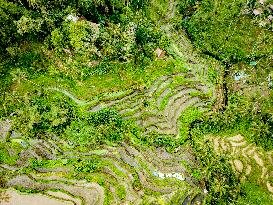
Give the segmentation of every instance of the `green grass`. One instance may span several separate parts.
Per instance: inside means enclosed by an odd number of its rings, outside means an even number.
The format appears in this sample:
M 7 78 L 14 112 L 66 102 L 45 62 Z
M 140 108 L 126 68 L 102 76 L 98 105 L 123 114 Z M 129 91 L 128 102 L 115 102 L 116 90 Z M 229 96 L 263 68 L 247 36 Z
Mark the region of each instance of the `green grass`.
M 19 143 L 15 142 L 0 142 L 0 164 L 4 164 L 13 165 L 17 162 L 16 161 L 19 157 L 19 153 L 24 149 Z M 15 150 L 14 156 L 13 154 L 12 157 L 9 153 L 8 149 L 10 149 L 10 148 L 14 150 Z
M 203 112 L 201 111 L 197 108 L 190 107 L 186 109 L 182 112 L 182 113 L 179 119 L 180 127 L 179 133 L 180 137 L 180 141 L 182 142 L 188 140 L 190 132 L 191 132 L 191 124 L 198 119 L 203 115 Z
M 75 81 L 63 78 L 56 76 L 41 75 L 29 81 L 24 81 L 20 84 L 17 84 L 14 88 L 18 95 L 23 95 L 27 92 L 31 92 L 31 90 L 35 89 L 51 87 L 59 87 L 67 90 L 71 92 L 77 98 L 83 100 L 89 100 L 100 94 L 105 93 L 110 93 L 124 90 L 123 91 L 134 88 L 135 89 L 146 87 L 149 87 L 156 78 L 161 76 L 184 71 L 184 68 L 180 66 L 180 62 L 176 60 L 169 58 L 164 59 L 160 59 L 152 62 L 144 68 L 139 68 L 138 66 L 131 63 L 125 64 L 113 64 L 113 69 L 108 73 L 101 75 L 91 75 L 86 79 L 82 81 Z
M 268 191 L 264 188 L 254 183 L 243 183 L 242 186 L 243 196 L 240 196 L 238 202 L 235 204 L 242 205 L 271 205 L 272 203 L 272 195 L 268 193 Z

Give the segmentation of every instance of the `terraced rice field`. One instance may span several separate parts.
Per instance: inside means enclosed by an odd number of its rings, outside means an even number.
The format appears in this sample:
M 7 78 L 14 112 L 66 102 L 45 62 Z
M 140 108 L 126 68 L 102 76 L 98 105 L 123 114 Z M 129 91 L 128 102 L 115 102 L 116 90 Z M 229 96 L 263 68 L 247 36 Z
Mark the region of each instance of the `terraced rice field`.
M 196 165 L 196 162 L 190 147 L 181 147 L 171 154 L 162 148 L 148 148 L 140 145 L 124 143 L 119 147 L 103 146 L 98 150 L 91 150 L 85 153 L 73 148 L 69 143 L 55 136 L 48 138 L 52 140 L 33 140 L 23 145 L 22 151 L 18 153 L 11 147 L 7 148 L 10 155 L 18 158 L 14 165 L 0 164 L 0 170 L 12 176 L 7 182 L 7 187 L 23 190 L 28 190 L 41 193 L 43 199 L 56 200 L 65 204 L 86 205 L 115 204 L 172 204 L 195 205 L 202 204 L 207 192 L 201 183 L 192 177 L 188 169 Z M 180 44 L 187 45 L 177 34 L 177 38 L 171 37 L 174 51 L 178 57 L 188 65 L 189 71 L 185 72 L 179 72 L 159 77 L 150 85 L 142 89 L 134 90 L 129 89 L 123 92 L 101 94 L 101 98 L 94 98 L 89 101 L 80 100 L 73 94 L 64 89 L 53 87 L 46 89 L 55 92 L 59 92 L 71 99 L 79 106 L 83 107 L 88 112 L 95 112 L 105 108 L 109 108 L 117 110 L 123 118 L 134 122 L 143 128 L 146 136 L 152 133 L 172 136 L 178 138 L 180 124 L 179 119 L 186 108 L 193 107 L 203 111 L 209 110 L 210 105 L 214 98 L 214 88 L 207 80 L 206 72 L 207 66 L 201 62 L 195 62 L 197 58 L 192 53 L 188 57 L 184 52 L 184 48 L 179 49 L 176 45 Z M 94 171 L 87 170 L 79 173 L 76 164 L 92 161 L 100 161 L 100 167 Z M 57 165 L 52 167 L 42 166 L 32 166 L 33 160 L 44 160 Z M 173 33 L 171 25 L 161 27 L 169 36 Z M 1 132 L 4 138 L 10 127 L 7 121 Z M 174 16 L 175 4 L 171 0 L 169 12 Z M 35 193 L 32 197 L 39 197 Z
M 198 80 L 194 75 L 190 73 L 177 73 L 167 76 L 162 76 L 155 80 L 150 87 L 142 90 L 134 90 L 117 97 L 116 98 L 110 97 L 103 99 L 90 101 L 88 102 L 78 100 L 71 94 L 56 88 L 51 88 L 51 90 L 56 90 L 61 92 L 71 98 L 76 104 L 89 106 L 88 112 L 95 112 L 107 107 L 118 111 L 122 115 L 124 119 L 129 119 L 134 121 L 139 125 L 146 129 L 146 133 L 153 132 L 178 136 L 179 134 L 179 118 L 184 110 L 189 107 L 196 107 L 203 111 L 208 110 L 211 101 L 212 101 L 214 92 L 212 87 L 209 87 Z
M 205 198 L 208 193 L 204 180 L 193 177 L 193 170 L 199 165 L 190 146 L 186 145 L 178 147 L 171 153 L 161 147 L 150 147 L 139 144 L 133 140 L 118 143 L 98 145 L 96 150 L 85 149 L 75 142 L 70 141 L 61 136 L 45 133 L 45 138 L 28 139 L 19 133 L 14 132 L 12 121 L 8 120 L 0 122 L 0 142 L 11 143 L 16 141 L 16 146 L 1 147 L 5 157 L 7 152 L 12 162 L 7 162 L 0 164 L 0 204 L 7 205 L 102 205 L 106 204 L 115 205 L 147 205 L 152 204 L 167 205 L 196 205 L 205 204 Z M 209 79 L 209 67 L 213 68 L 213 78 L 220 73 L 219 64 L 211 59 L 204 59 L 200 58 L 182 29 L 177 29 L 178 19 L 183 19 L 182 15 L 177 16 L 179 3 L 174 0 L 169 0 L 162 18 L 157 21 L 157 26 L 171 39 L 167 52 L 159 48 L 154 49 L 161 52 L 158 57 L 176 64 L 165 72 L 172 74 L 159 76 L 153 81 L 138 89 L 131 88 L 113 93 L 101 93 L 97 96 L 86 96 L 91 100 L 82 100 L 77 98 L 77 94 L 60 87 L 47 87 L 42 90 L 60 93 L 73 101 L 84 112 L 97 112 L 105 108 L 116 110 L 123 118 L 134 125 L 138 125 L 144 137 L 157 136 L 166 136 L 178 139 L 182 133 L 181 117 L 188 108 L 194 108 L 201 112 L 209 112 L 216 97 L 215 87 Z M 273 152 L 266 152 L 249 143 L 240 134 L 232 137 L 226 137 L 208 136 L 207 138 L 213 143 L 215 152 L 221 155 L 226 154 L 230 157 L 230 162 L 242 181 L 246 180 L 250 176 L 264 186 L 273 194 Z M 38 89 L 43 86 L 27 80 Z M 8 52 L 14 53 L 13 49 L 18 50 L 17 45 Z M 24 82 L 18 81 L 18 88 Z M 7 192 L 2 192 L 3 187 L 7 188 Z M 93 85 L 85 89 L 97 88 Z M 75 86 L 83 84 L 73 82 Z M 157 75 L 147 72 L 149 76 Z M 177 69 L 178 64 L 184 67 Z M 146 70 L 141 74 L 146 75 Z M 72 62 L 66 65 L 74 65 Z M 112 81 L 110 86 L 116 81 Z M 54 70 L 53 66 L 50 70 Z
M 145 128 L 147 133 L 154 131 L 161 134 L 178 135 L 178 120 L 182 112 L 188 107 L 196 107 L 205 111 L 211 99 L 213 91 L 203 84 L 194 79 L 192 75 L 183 73 L 177 73 L 169 76 L 162 76 L 155 80 L 155 81 L 148 89 L 134 91 L 127 95 L 119 99 L 98 102 L 98 103 L 90 108 L 88 112 L 94 112 L 106 107 L 110 107 L 117 110 L 124 118 L 134 120 L 136 123 Z M 184 81 L 184 85 L 182 85 L 178 82 L 182 80 Z
M 121 147 L 102 146 L 100 150 L 90 150 L 90 152 L 81 152 L 70 148 L 69 144 L 55 136 L 50 140 L 31 140 L 20 153 L 15 165 L 0 164 L 1 169 L 7 172 L 16 173 L 7 183 L 8 187 L 38 191 L 48 197 L 75 204 L 84 204 L 88 205 L 103 204 L 150 204 L 154 203 L 185 204 L 201 204 L 205 195 L 204 189 L 199 182 L 192 178 L 187 169 L 196 163 L 190 149 L 186 147 L 178 149 L 171 155 L 162 148 L 151 148 L 123 143 Z M 87 106 L 87 112 L 94 112 L 106 107 L 116 109 L 125 119 L 129 119 L 144 127 L 146 133 L 155 132 L 161 134 L 179 136 L 179 117 L 187 107 L 196 107 L 200 109 L 207 109 L 208 104 L 212 97 L 212 90 L 200 82 L 199 83 L 191 73 L 176 73 L 172 75 L 158 77 L 150 87 L 139 90 L 129 91 L 127 95 L 106 98 L 90 102 L 80 102 L 71 94 L 67 92 L 62 92 L 81 106 Z M 76 173 L 76 167 L 69 163 L 49 168 L 43 167 L 32 167 L 31 160 L 45 160 L 53 162 L 60 160 L 64 162 L 71 160 L 78 162 L 85 162 L 98 158 L 102 165 L 99 170 L 92 172 Z M 33 169 L 29 174 L 18 174 L 23 170 Z M 9 148 L 9 153 L 16 155 L 16 151 Z M 7 132 L 4 128 L 3 135 Z
M 272 158 L 273 160 L 273 155 L 272 151 L 270 152 L 266 152 L 258 148 L 253 144 L 249 144 L 244 138 L 244 137 L 240 135 L 235 135 L 237 136 L 223 138 L 212 136 L 208 138 L 213 142 L 215 151 L 220 154 L 226 154 L 232 157 L 231 162 L 234 168 L 241 177 L 242 180 L 245 180 L 249 176 L 256 177 L 257 181 L 265 185 L 270 193 L 273 193 L 273 187 L 271 182 L 273 177 L 273 163 Z
M 9 170 L 18 173 L 25 168 L 30 167 L 29 160 L 33 159 L 61 160 L 74 159 L 83 161 L 91 159 L 95 156 L 101 160 L 104 164 L 98 172 L 90 173 L 85 173 L 80 176 L 72 176 L 76 179 L 71 179 L 70 173 L 74 173 L 75 166 L 63 166 L 51 168 L 37 168 L 28 174 L 17 174 L 6 183 L 8 187 L 32 190 L 38 191 L 49 197 L 64 201 L 68 201 L 74 204 L 85 204 L 89 205 L 96 204 L 149 204 L 153 202 L 166 201 L 181 201 L 182 204 L 200 204 L 204 196 L 202 189 L 196 181 L 192 180 L 190 175 L 182 164 L 189 164 L 194 163 L 194 159 L 189 150 L 183 149 L 177 150 L 175 154 L 171 155 L 163 149 L 149 149 L 138 146 L 134 147 L 123 143 L 121 147 L 109 147 L 105 146 L 102 150 L 93 151 L 88 153 L 80 153 L 76 151 L 63 151 L 61 143 L 57 141 L 38 141 L 33 142 L 32 146 L 20 153 L 20 156 L 15 166 L 11 166 L 1 165 L 1 169 Z M 91 181 L 82 180 L 87 177 Z M 119 194 L 122 189 L 123 195 Z

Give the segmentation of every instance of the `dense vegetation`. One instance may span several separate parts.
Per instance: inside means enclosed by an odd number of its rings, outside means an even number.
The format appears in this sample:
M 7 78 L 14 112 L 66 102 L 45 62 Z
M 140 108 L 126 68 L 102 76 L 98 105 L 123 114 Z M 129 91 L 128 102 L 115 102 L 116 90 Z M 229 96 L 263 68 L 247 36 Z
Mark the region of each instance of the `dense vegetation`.
M 246 1 L 242 0 L 238 1 L 217 1 L 215 2 L 203 0 L 205 1 L 187 1 L 180 5 L 180 10 L 184 17 L 183 24 L 187 29 L 187 31 L 197 47 L 199 47 L 203 52 L 216 58 L 228 65 L 239 64 L 245 69 L 251 69 L 251 65 L 256 67 L 256 69 L 261 70 L 265 73 L 268 73 L 272 64 L 270 58 L 272 55 L 272 25 L 270 18 L 272 11 L 270 7 L 270 1 Z
M 268 149 L 272 149 L 272 97 L 271 93 L 272 83 L 272 72 L 273 68 L 272 59 L 273 49 L 272 20 L 272 2 L 268 1 L 230 1 L 186 1 L 180 4 L 180 11 L 184 17 L 182 23 L 193 42 L 195 46 L 201 50 L 204 54 L 209 55 L 218 60 L 223 64 L 224 68 L 222 81 L 223 85 L 224 99 L 229 102 L 225 106 L 226 111 L 216 116 L 211 117 L 210 130 L 217 132 L 224 129 L 232 132 L 239 130 L 249 137 L 254 142 Z
M 158 0 L 71 0 L 67 1 L 48 0 L 0 0 L 0 122 L 11 120 L 11 127 L 4 138 L 0 138 L 0 164 L 15 166 L 20 158 L 20 153 L 39 140 L 60 141 L 66 153 L 86 153 L 92 151 L 98 155 L 87 159 L 63 158 L 54 160 L 29 158 L 30 165 L 14 172 L 0 167 L 0 199 L 6 196 L 1 190 L 7 187 L 6 182 L 17 173 L 22 174 L 36 173 L 40 169 L 53 169 L 59 166 L 74 169 L 66 178 L 95 182 L 104 187 L 108 187 L 110 183 L 114 183 L 117 191 L 118 198 L 124 201 L 126 197 L 126 188 L 117 182 L 102 177 L 96 173 L 105 172 L 104 167 L 114 168 L 112 164 L 100 156 L 113 157 L 104 153 L 110 146 L 114 150 L 127 144 L 145 152 L 145 148 L 153 150 L 163 148 L 173 155 L 177 154 L 182 147 L 194 155 L 194 162 L 186 167 L 190 170 L 190 176 L 204 194 L 205 204 L 271 204 L 273 200 L 263 181 L 257 178 L 256 166 L 253 175 L 244 180 L 242 174 L 234 171 L 229 153 L 221 154 L 215 152 L 213 145 L 206 136 L 232 136 L 240 134 L 264 153 L 272 151 L 273 147 L 273 29 L 273 1 L 221 0 L 180 0 L 176 1 Z M 142 123 L 136 122 L 151 117 L 150 113 L 161 112 L 164 106 L 169 110 L 178 112 L 180 108 L 168 108 L 168 101 L 176 91 L 174 86 L 183 86 L 192 91 L 190 97 L 206 102 L 205 111 L 193 106 L 189 106 L 182 110 L 177 119 L 179 127 L 177 136 L 153 131 L 149 133 Z M 155 196 L 159 200 L 151 203 L 149 198 L 143 197 L 144 204 L 166 204 L 160 201 L 158 192 L 154 192 L 144 187 L 137 172 L 133 176 L 133 188 L 138 191 L 143 189 L 146 194 Z M 163 80 L 157 89 L 172 80 L 168 88 L 174 92 L 166 94 L 164 100 L 155 102 L 163 93 L 149 93 L 149 88 L 162 76 L 172 76 Z M 145 93 L 133 103 L 133 108 L 122 108 L 122 103 L 115 107 L 113 102 L 141 92 Z M 127 118 L 138 106 L 142 108 L 141 119 Z M 105 191 L 105 204 L 110 204 L 113 197 L 110 192 Z M 32 193 L 38 191 L 18 186 L 19 190 Z M 203 88 L 194 89 L 202 84 L 212 89 L 205 93 Z M 192 72 L 193 77 L 180 77 L 180 73 Z M 180 203 L 178 198 L 173 197 L 171 204 Z M 0 137 L 4 128 L 0 123 Z M 186 43 L 188 37 L 193 48 Z M 177 102 L 172 105 L 182 107 Z M 100 101 L 103 106 L 97 109 Z M 273 182 L 271 174 L 268 181 Z M 121 112 L 128 111 L 128 116 Z M 15 151 L 11 154 L 9 147 Z M 200 55 L 204 61 L 199 60 Z

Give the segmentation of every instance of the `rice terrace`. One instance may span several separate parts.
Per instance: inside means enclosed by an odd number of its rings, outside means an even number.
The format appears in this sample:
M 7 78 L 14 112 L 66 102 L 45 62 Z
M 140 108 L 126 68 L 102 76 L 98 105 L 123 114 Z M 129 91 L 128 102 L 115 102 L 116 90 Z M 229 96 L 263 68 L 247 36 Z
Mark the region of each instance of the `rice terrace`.
M 265 0 L 87 0 L 0 0 L 0 204 L 7 205 L 181 205 L 223 205 L 227 204 L 252 205 L 273 205 L 273 0 Z

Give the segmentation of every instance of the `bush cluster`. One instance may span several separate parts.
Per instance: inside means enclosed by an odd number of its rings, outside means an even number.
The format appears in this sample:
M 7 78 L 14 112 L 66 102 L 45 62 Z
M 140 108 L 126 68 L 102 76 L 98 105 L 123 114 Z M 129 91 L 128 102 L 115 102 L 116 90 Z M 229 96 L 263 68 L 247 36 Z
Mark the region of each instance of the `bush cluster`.
M 268 64 L 270 64 L 270 57 L 273 53 L 272 47 L 273 37 L 271 30 L 261 26 L 253 21 L 253 18 L 259 18 L 259 16 L 255 16 L 252 9 L 248 6 L 247 1 L 242 0 L 236 1 L 229 0 L 219 1 L 202 0 L 202 1 L 189 0 L 180 4 L 181 11 L 184 16 L 183 25 L 196 47 L 197 47 L 207 54 L 226 64 L 236 64 L 242 62 L 248 64 L 253 61 L 261 61 L 257 66 L 262 69 L 268 69 Z M 243 14 L 246 7 L 249 7 L 248 15 Z M 257 1 L 248 1 L 252 3 Z M 254 4 L 259 4 L 258 2 Z

